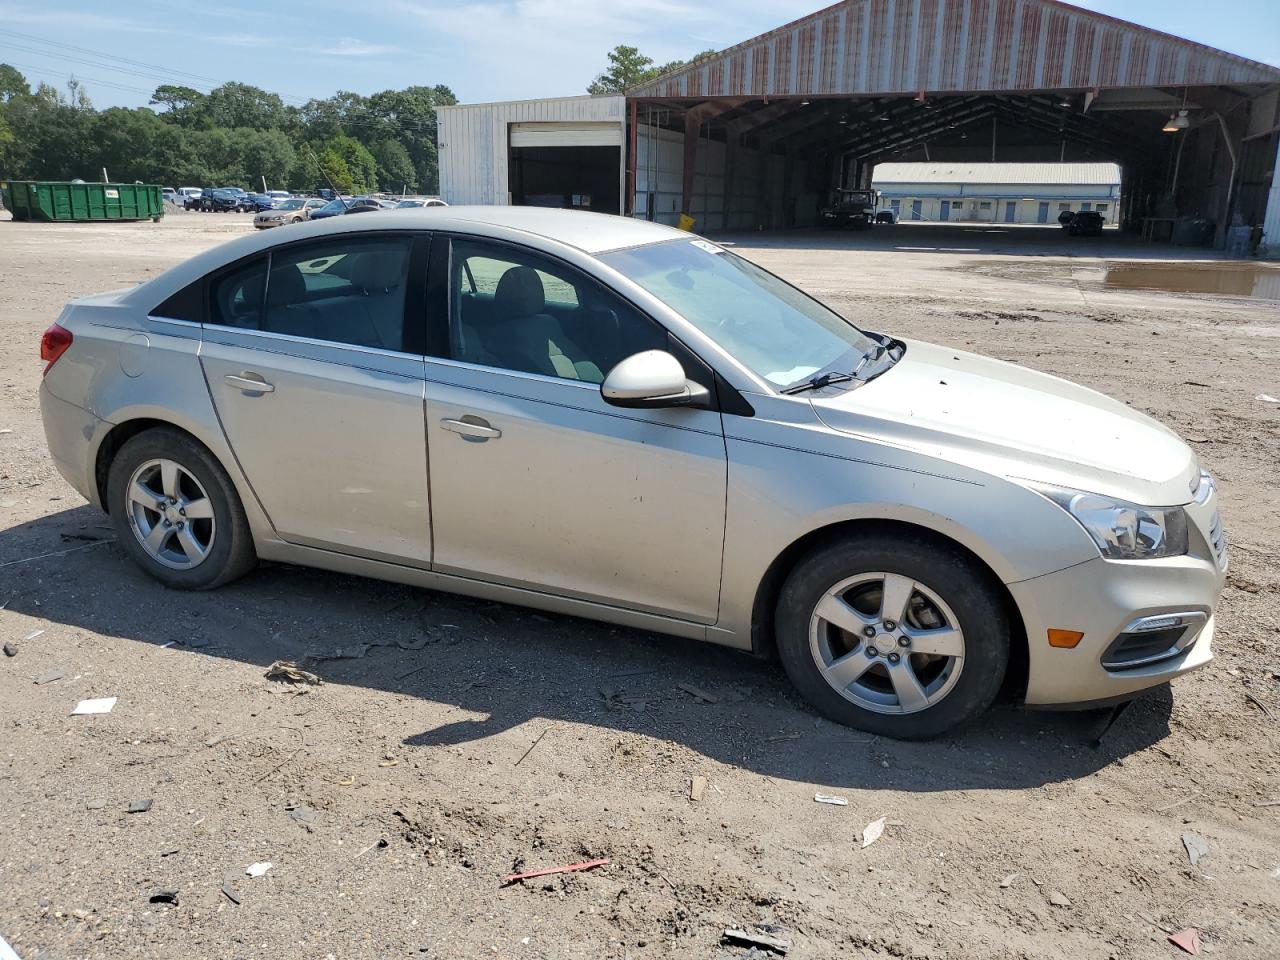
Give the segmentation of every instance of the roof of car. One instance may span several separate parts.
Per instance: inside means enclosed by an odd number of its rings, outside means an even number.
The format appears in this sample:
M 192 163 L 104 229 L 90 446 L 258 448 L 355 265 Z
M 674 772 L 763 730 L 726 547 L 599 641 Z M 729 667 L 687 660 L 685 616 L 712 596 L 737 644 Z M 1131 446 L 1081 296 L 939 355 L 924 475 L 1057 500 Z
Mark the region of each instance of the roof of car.
M 439 206 L 404 209 L 388 215 L 336 216 L 313 220 L 291 226 L 285 239 L 290 242 L 347 233 L 373 233 L 389 231 L 450 231 L 469 234 L 486 234 L 491 226 L 495 236 L 512 233 L 542 238 L 595 255 L 610 251 L 692 237 L 688 233 L 640 219 L 562 209 L 508 206 Z M 257 231 L 201 253 L 142 284 L 125 295 L 125 299 L 153 305 L 210 270 L 279 245 L 276 231 Z

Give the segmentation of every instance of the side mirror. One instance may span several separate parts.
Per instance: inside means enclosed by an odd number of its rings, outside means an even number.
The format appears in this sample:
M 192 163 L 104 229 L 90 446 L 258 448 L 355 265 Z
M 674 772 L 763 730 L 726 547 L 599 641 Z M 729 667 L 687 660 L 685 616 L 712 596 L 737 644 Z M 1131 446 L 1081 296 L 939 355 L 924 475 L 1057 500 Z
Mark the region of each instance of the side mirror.
M 601 395 L 606 402 L 614 406 L 632 408 L 661 408 L 687 406 L 706 406 L 710 398 L 709 391 L 704 387 L 687 379 L 684 369 L 676 357 L 666 351 L 652 350 L 635 354 L 621 361 L 609 372 L 601 386 Z

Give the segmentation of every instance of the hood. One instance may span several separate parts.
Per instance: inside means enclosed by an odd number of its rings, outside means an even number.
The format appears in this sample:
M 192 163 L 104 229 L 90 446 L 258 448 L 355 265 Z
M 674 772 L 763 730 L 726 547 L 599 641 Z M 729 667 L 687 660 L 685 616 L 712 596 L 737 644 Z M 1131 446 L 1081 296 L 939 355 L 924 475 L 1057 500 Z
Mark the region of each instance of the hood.
M 1172 432 L 1154 420 L 1105 395 L 1061 379 L 1016 365 L 926 343 L 908 341 L 904 357 L 883 375 L 858 388 L 810 398 L 819 417 L 833 430 L 909 449 L 1016 480 L 1028 480 L 1111 496 L 1150 506 L 1188 503 L 1200 469 L 1191 450 Z

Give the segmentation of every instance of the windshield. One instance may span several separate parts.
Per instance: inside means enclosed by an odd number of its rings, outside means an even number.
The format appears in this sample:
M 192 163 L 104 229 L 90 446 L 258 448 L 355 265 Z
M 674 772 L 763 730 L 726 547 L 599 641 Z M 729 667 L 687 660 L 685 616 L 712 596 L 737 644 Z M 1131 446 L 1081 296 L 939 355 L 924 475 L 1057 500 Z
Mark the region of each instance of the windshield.
M 325 211 L 336 211 L 346 209 L 347 205 L 345 202 L 340 199 L 333 199 L 326 204 L 321 209 Z
M 287 200 L 278 204 L 277 209 L 286 210 L 292 210 L 301 209 L 304 205 L 304 201 L 299 199 L 292 200 Z
M 605 254 L 599 258 L 665 303 L 751 371 L 782 390 L 826 372 L 852 373 L 860 360 L 878 344 L 830 309 L 749 261 L 702 239 L 672 241 Z
M 398 206 L 400 208 L 413 208 L 425 206 L 425 201 L 419 200 L 406 199 L 399 201 Z

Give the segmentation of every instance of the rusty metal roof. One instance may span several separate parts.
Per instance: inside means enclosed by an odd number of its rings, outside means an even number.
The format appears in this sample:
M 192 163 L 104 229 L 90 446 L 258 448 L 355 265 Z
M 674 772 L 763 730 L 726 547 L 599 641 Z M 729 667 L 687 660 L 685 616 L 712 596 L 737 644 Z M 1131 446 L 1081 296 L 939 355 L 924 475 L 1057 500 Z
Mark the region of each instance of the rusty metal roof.
M 1163 33 L 1052 0 L 846 0 L 629 91 L 631 97 L 684 98 L 914 94 L 920 92 L 972 92 L 1280 83 L 1279 69 Z

